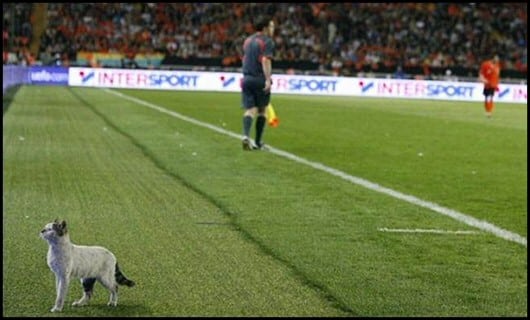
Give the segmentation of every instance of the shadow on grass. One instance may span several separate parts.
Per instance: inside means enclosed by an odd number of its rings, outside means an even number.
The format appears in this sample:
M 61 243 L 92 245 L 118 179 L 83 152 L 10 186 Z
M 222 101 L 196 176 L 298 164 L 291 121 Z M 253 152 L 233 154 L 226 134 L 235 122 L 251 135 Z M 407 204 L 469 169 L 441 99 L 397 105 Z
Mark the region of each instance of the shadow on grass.
M 56 314 L 65 317 L 129 317 L 148 316 L 152 314 L 151 309 L 144 305 L 136 304 L 119 304 L 115 307 L 111 307 L 103 303 L 95 303 L 80 307 L 65 306 L 60 314 Z
M 7 112 L 9 107 L 10 107 L 11 103 L 12 102 L 14 97 L 18 91 L 21 86 L 22 85 L 17 85 L 10 87 L 4 92 L 3 93 L 3 116 Z

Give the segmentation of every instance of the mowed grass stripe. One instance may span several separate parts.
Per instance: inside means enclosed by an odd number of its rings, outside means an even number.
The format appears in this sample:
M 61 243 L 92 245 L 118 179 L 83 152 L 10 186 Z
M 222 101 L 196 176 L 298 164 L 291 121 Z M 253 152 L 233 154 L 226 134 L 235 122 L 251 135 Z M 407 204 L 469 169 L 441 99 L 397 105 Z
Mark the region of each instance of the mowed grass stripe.
M 478 219 L 485 220 L 526 237 L 527 231 L 527 175 L 520 172 L 527 172 L 527 162 L 526 105 L 498 104 L 494 120 L 485 118 L 480 104 L 466 102 L 338 97 L 274 95 L 274 104 L 281 116 L 281 127 L 267 129 L 265 135 L 266 142 L 289 152 L 358 177 L 362 177 L 401 192 L 469 214 Z M 192 118 L 235 132 L 241 132 L 241 121 L 240 96 L 236 93 L 201 93 L 180 91 L 122 90 L 125 94 L 148 101 Z
M 241 232 L 244 237 L 255 244 L 266 254 L 276 259 L 287 266 L 308 286 L 317 290 L 317 292 L 338 309 L 346 313 L 352 313 L 351 309 L 337 300 L 333 295 L 326 291 L 326 289 L 317 283 L 315 283 L 308 279 L 295 268 L 293 264 L 275 255 L 267 246 L 262 243 L 250 233 L 239 225 L 237 219 L 234 218 L 234 213 L 228 209 L 218 200 L 194 185 L 181 176 L 167 168 L 149 149 L 138 142 L 134 137 L 118 128 L 103 114 L 79 95 L 72 91 L 82 103 L 94 111 L 99 116 L 113 129 L 125 136 L 149 158 L 151 159 L 156 166 L 189 188 L 209 201 L 230 218 L 230 223 L 237 231 Z M 212 224 L 209 222 L 202 222 L 199 224 Z M 191 154 L 195 156 L 197 152 Z M 215 221 L 213 224 L 217 224 Z
M 58 216 L 69 222 L 72 241 L 81 244 L 98 244 L 106 246 L 116 254 L 124 272 L 139 284 L 134 289 L 122 288 L 118 309 L 110 309 L 106 306 L 107 294 L 99 284 L 91 307 L 77 309 L 65 308 L 65 314 L 82 316 L 165 315 L 211 315 L 345 315 L 312 289 L 308 287 L 288 268 L 263 253 L 233 228 L 228 217 L 217 207 L 161 169 L 124 135 L 112 127 L 65 89 L 44 87 L 22 87 L 3 119 L 4 189 L 3 197 L 4 209 L 4 298 L 4 316 L 24 316 L 47 315 L 55 296 L 53 277 L 45 263 L 47 246 L 37 235 L 43 224 Z M 75 281 L 71 286 L 67 304 L 81 295 L 81 285 Z
M 266 152 L 242 152 L 240 143 L 207 129 L 153 111 L 140 105 L 102 95 L 98 89 L 78 89 L 97 109 L 151 152 L 171 171 L 175 172 L 232 213 L 239 226 L 252 235 L 266 251 L 291 265 L 313 283 L 329 292 L 359 315 L 471 315 L 526 314 L 526 248 L 486 234 L 474 237 L 385 234 L 377 230 L 381 227 L 441 229 L 452 230 L 461 228 L 462 224 L 422 208 L 374 192 Z M 228 127 L 239 128 L 241 115 L 236 94 L 135 91 L 130 89 L 129 94 L 178 110 L 210 119 L 209 123 L 226 122 Z M 294 147 L 308 141 L 287 139 L 283 142 Z M 314 112 L 314 122 L 323 114 Z
M 493 234 L 498 237 L 527 246 L 527 239 L 516 233 L 506 230 L 488 222 L 473 217 L 449 208 L 443 207 L 438 204 L 420 199 L 414 196 L 405 194 L 378 184 L 358 177 L 352 176 L 346 173 L 336 169 L 328 167 L 320 163 L 308 160 L 282 150 L 269 146 L 270 152 L 283 157 L 294 161 L 328 173 L 350 182 L 364 187 L 368 189 L 423 207 L 454 219 L 468 225 Z M 110 93 L 158 111 L 205 128 L 239 139 L 241 139 L 241 135 L 224 129 L 183 115 L 146 101 L 107 89 L 106 92 Z

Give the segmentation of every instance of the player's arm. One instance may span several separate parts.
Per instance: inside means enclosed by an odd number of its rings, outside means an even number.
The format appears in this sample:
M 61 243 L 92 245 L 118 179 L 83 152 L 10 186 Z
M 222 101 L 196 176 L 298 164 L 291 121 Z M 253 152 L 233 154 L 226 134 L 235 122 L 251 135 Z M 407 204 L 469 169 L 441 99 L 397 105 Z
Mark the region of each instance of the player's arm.
M 488 80 L 484 74 L 486 73 L 486 67 L 483 65 L 481 65 L 479 72 L 479 79 L 482 83 L 487 85 L 489 81 Z
M 265 74 L 265 84 L 264 91 L 268 91 L 271 89 L 272 79 L 271 81 L 272 71 L 272 63 L 270 58 L 266 56 L 263 56 L 261 62 L 263 70 L 264 76 Z
M 479 73 L 479 79 L 482 83 L 487 84 L 488 84 L 488 80 L 487 79 L 482 73 L 483 72 Z

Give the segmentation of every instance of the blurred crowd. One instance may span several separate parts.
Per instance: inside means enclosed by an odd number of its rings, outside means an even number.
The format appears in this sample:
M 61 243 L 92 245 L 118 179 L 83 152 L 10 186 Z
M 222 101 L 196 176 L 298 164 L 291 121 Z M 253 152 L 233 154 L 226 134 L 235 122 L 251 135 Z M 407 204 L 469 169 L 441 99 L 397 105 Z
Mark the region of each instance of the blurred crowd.
M 132 57 L 136 54 L 159 52 L 175 57 L 222 58 L 223 66 L 239 66 L 243 39 L 254 31 L 250 22 L 262 15 L 269 15 L 276 21 L 277 29 L 274 39 L 276 45 L 275 60 L 292 61 L 306 60 L 319 64 L 322 69 L 333 70 L 340 74 L 347 70 L 354 72 L 367 66 L 376 71 L 378 67 L 406 68 L 411 66 L 476 68 L 480 61 L 497 53 L 502 57 L 503 68 L 527 72 L 527 3 L 268 3 L 47 3 L 47 23 L 41 36 L 37 56 L 28 58 L 28 44 L 36 35 L 32 31 L 31 4 L 16 3 L 4 4 L 4 65 L 6 61 L 6 49 L 29 64 L 40 60 L 44 65 L 51 61 L 66 64 L 74 60 L 78 51 L 117 52 Z
M 33 37 L 32 18 L 32 3 L 3 3 L 3 64 L 33 63 L 35 58 L 30 52 L 29 44 Z

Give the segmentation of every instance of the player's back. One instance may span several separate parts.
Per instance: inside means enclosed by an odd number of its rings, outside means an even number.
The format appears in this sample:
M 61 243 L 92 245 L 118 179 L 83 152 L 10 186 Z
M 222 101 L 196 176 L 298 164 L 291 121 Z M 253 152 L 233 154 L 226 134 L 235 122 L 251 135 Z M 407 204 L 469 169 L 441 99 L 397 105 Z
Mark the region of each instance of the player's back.
M 255 34 L 248 37 L 245 41 L 243 47 L 244 53 L 242 67 L 242 71 L 244 75 L 259 76 L 264 76 L 263 71 L 261 64 L 261 59 L 265 52 L 267 39 L 264 35 L 260 34 Z

